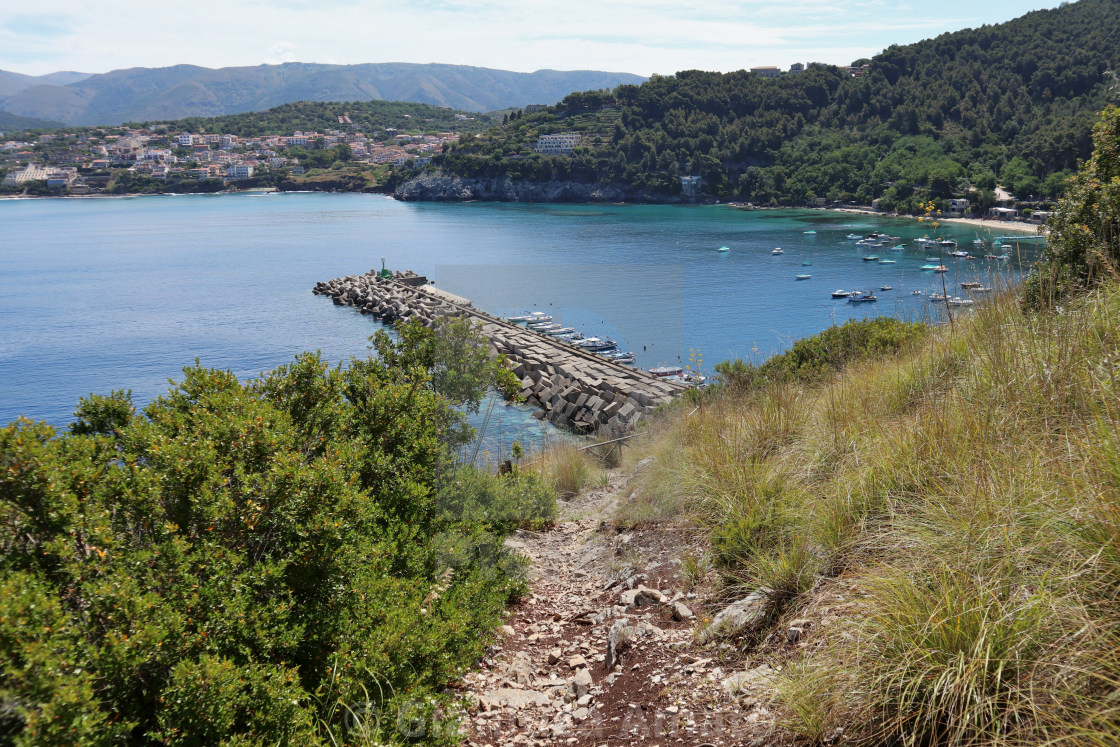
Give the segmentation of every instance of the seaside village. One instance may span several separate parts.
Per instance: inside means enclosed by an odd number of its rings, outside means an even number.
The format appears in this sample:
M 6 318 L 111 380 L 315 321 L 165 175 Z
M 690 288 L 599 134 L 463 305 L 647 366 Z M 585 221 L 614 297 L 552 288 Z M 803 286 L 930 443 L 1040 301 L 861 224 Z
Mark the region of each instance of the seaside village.
M 171 131 L 163 125 L 149 128 L 114 128 L 115 134 L 44 134 L 32 141 L 5 140 L 0 132 L 0 167 L 8 171 L 1 184 L 14 188 L 35 181 L 45 182 L 49 190 L 65 190 L 74 195 L 93 194 L 103 191 L 111 179 L 111 169 L 127 169 L 156 180 L 215 179 L 236 188 L 236 182 L 249 180 L 266 172 L 286 169 L 295 176 L 306 171 L 298 158 L 287 154 L 290 148 L 329 148 L 345 143 L 350 149 L 352 162 L 418 167 L 429 163 L 432 152 L 439 152 L 444 144 L 458 140 L 459 133 L 403 134 L 390 127 L 374 138 L 359 132 L 332 130 L 244 138 L 229 134 L 200 134 Z

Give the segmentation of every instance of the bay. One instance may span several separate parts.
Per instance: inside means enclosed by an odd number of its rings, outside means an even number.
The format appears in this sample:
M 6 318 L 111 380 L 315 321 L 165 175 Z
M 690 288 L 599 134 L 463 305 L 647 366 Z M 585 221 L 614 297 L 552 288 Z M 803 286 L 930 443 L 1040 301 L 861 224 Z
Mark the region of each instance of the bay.
M 412 269 L 433 279 L 437 286 L 472 299 L 477 307 L 504 315 L 542 308 L 576 329 L 617 339 L 644 367 L 697 361 L 708 375 L 715 362 L 735 357 L 759 361 L 832 324 L 876 314 L 935 321 L 939 312 L 921 295 L 946 287 L 957 294 L 964 279 L 1002 287 L 1015 283 L 1039 249 L 1030 243 L 1008 261 L 943 259 L 950 269 L 944 278 L 919 269 L 932 254 L 910 242 L 930 229 L 912 220 L 822 211 L 773 210 L 747 211 L 721 206 L 646 206 L 402 203 L 375 194 L 249 194 L 86 199 L 0 201 L 0 423 L 24 416 L 64 427 L 80 397 L 125 387 L 141 406 L 163 392 L 193 360 L 249 378 L 289 361 L 302 350 L 319 350 L 332 363 L 365 354 L 376 322 L 309 292 L 315 282 L 377 268 Z M 497 444 L 550 437 L 526 408 L 496 408 L 487 431 Z M 884 230 L 902 238 L 907 250 L 864 249 L 846 236 Z M 832 290 L 876 289 L 891 284 L 876 304 L 852 304 L 829 297 Z M 969 248 L 977 229 L 944 223 L 938 232 Z M 861 260 L 870 250 L 895 265 Z

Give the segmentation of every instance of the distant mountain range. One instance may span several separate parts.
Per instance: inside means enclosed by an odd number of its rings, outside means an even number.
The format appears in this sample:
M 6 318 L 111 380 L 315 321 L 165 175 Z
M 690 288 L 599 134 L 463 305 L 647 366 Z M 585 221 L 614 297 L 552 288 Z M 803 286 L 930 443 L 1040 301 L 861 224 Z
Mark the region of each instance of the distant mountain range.
M 193 116 L 214 116 L 262 110 L 293 101 L 354 101 L 385 100 L 421 103 L 479 112 L 536 104 L 554 104 L 571 92 L 615 87 L 621 84 L 643 82 L 643 77 L 626 73 L 539 70 L 530 74 L 477 67 L 439 64 L 378 63 L 353 65 L 286 63 L 277 65 L 212 69 L 189 65 L 160 68 L 134 68 L 99 74 L 60 72 L 38 77 L 0 71 L 0 110 L 16 115 L 77 125 L 118 124 L 127 121 L 169 120 Z

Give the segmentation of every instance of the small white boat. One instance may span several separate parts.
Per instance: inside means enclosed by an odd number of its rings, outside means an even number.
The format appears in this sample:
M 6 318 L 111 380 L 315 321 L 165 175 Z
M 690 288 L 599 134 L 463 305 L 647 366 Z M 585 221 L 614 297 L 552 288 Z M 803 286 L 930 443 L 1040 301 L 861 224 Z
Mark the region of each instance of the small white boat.
M 882 291 L 888 291 L 893 290 L 893 287 L 889 285 L 884 285 L 880 287 L 881 292 Z
M 831 293 L 832 298 L 845 298 L 850 296 L 852 293 L 841 289 L 839 289 Z
M 896 264 L 896 260 L 886 259 L 880 259 L 879 261 L 878 259 L 878 264 L 885 265 L 892 264 Z
M 559 327 L 561 328 L 545 330 L 545 333 L 550 336 L 560 336 L 572 334 L 575 331 L 573 327 Z
M 730 251 L 729 247 L 725 245 L 720 247 L 717 251 L 720 252 L 726 252 Z
M 948 299 L 948 304 L 952 306 L 958 306 L 956 307 L 966 306 L 970 306 L 976 303 L 972 300 L 955 296 Z
M 515 323 L 534 321 L 545 315 L 545 312 L 535 311 L 537 312 L 530 312 L 523 315 L 507 317 L 507 321 Z
M 848 240 L 861 240 L 864 238 L 860 235 L 854 234 L 848 234 L 846 238 Z
M 923 291 L 919 289 L 920 290 L 916 290 L 912 291 L 912 295 L 917 296 L 921 296 L 923 295 Z
M 799 274 L 795 276 L 796 281 L 797 280 L 806 280 L 811 279 L 812 276 L 809 274 Z
M 780 248 L 776 248 L 770 253 L 773 255 L 780 255 L 784 254 L 784 251 Z
M 669 378 L 683 375 L 684 369 L 679 366 L 661 366 L 649 369 L 649 373 L 658 378 Z
M 937 241 L 926 236 L 919 238 L 914 240 L 913 244 L 914 243 L 920 246 L 932 246 L 936 245 Z
M 813 230 L 807 230 L 803 232 L 803 234 L 808 235 L 815 235 L 817 231 Z

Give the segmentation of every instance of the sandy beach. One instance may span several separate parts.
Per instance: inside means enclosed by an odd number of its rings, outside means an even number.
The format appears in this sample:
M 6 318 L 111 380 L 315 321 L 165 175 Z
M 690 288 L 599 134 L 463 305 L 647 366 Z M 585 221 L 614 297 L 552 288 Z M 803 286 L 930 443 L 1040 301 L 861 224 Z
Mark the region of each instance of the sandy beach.
M 938 217 L 936 222 L 969 225 L 993 236 L 1003 235 L 1010 232 L 1029 234 L 1045 234 L 1049 232 L 1046 226 L 1009 221 L 990 220 L 975 218 L 948 218 Z M 840 212 L 885 217 L 907 218 L 919 222 L 919 217 L 896 214 L 890 214 L 851 208 L 821 208 L 835 212 Z

